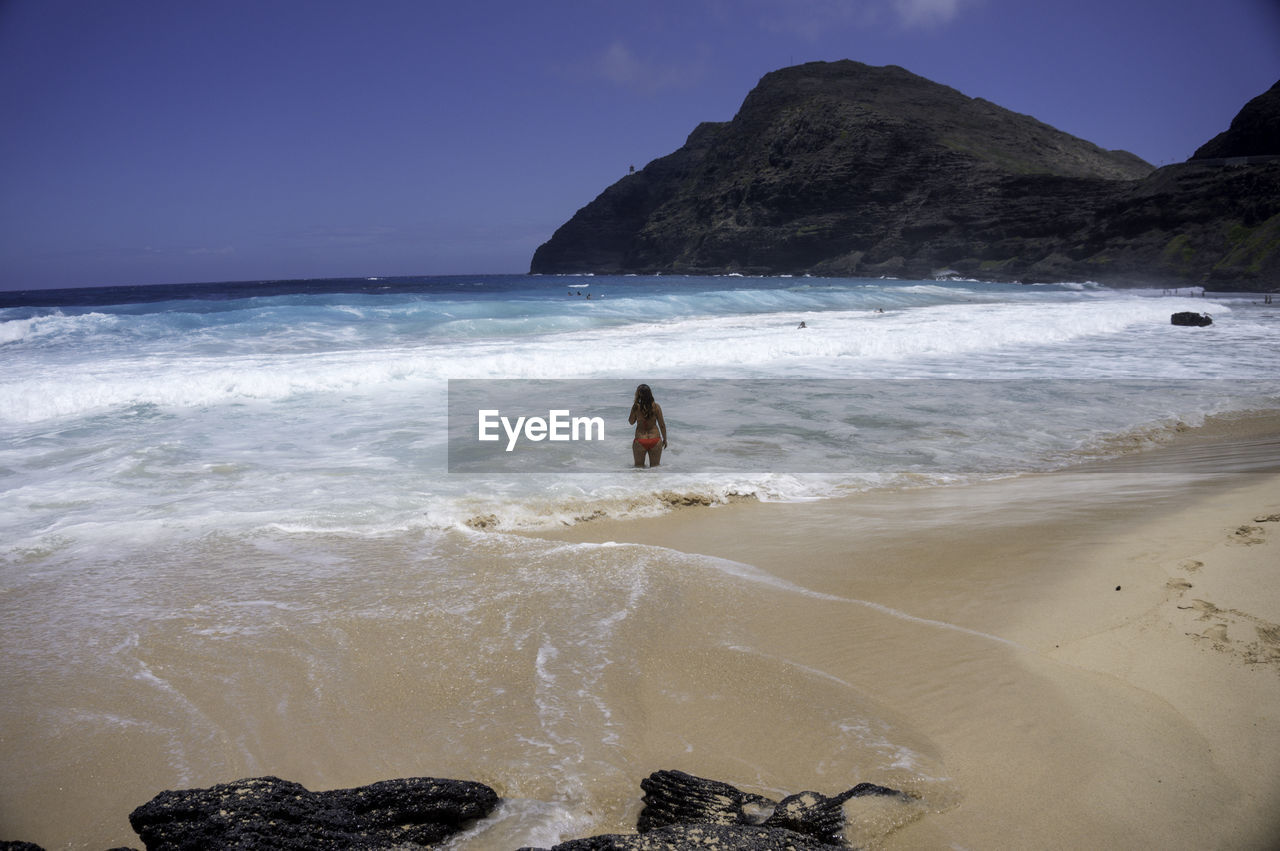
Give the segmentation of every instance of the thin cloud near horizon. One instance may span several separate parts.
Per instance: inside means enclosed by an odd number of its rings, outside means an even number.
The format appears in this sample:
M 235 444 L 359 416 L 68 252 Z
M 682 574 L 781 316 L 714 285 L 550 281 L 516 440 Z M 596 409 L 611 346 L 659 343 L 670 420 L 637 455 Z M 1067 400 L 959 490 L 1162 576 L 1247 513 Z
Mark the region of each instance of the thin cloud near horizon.
M 607 80 L 615 84 L 650 94 L 669 89 L 689 86 L 703 76 L 703 59 L 697 56 L 682 63 L 672 64 L 638 56 L 634 50 L 621 40 L 615 40 L 598 55 L 595 63 L 597 72 Z

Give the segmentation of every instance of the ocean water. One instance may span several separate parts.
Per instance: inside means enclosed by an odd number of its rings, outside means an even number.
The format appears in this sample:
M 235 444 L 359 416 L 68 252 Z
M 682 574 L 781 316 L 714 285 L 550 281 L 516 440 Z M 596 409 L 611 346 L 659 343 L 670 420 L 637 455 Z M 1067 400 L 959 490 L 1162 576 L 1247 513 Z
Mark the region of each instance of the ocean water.
M 1254 296 L 1109 289 L 1090 284 L 1031 286 L 857 279 L 487 276 L 203 285 L 0 294 L 0 692 L 1 835 L 73 848 L 133 842 L 123 815 L 159 790 L 272 772 L 320 789 L 421 773 L 491 782 L 508 800 L 497 817 L 455 844 L 479 849 L 550 843 L 633 820 L 637 783 L 660 759 L 723 767 L 726 780 L 782 792 L 828 783 L 833 793 L 862 780 L 905 785 L 942 808 L 957 794 L 928 747 L 837 674 L 756 650 L 740 608 L 806 593 L 750 566 L 649 547 L 557 544 L 519 534 L 600 518 L 660 515 L 681 502 L 820 500 L 849 493 L 948 486 L 1081 465 L 1158 443 L 1215 415 L 1280 408 L 1280 310 Z M 544 415 L 561 403 L 602 419 L 603 440 L 470 455 L 479 409 Z M 666 413 L 670 442 L 661 470 L 632 469 L 627 412 L 636 383 L 649 382 Z M 730 701 L 744 681 L 778 694 L 743 700 L 730 728 L 705 728 L 680 710 L 700 689 Z M 780 751 L 766 743 L 780 711 L 813 735 Z M 692 625 L 689 601 L 713 592 L 726 605 Z M 1210 312 L 1209 328 L 1172 327 L 1171 312 Z M 680 670 L 654 668 L 676 646 L 696 649 Z M 75 820 L 40 814 L 76 800 Z M 721 756 L 726 741 L 747 742 L 732 761 Z

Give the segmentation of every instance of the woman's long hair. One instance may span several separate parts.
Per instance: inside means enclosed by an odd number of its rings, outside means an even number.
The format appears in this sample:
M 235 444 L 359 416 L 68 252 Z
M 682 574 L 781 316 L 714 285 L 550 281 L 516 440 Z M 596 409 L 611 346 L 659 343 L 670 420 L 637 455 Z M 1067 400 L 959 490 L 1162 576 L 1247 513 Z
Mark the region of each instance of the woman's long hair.
M 645 419 L 651 419 L 653 415 L 654 398 L 651 389 L 647 384 L 640 384 L 637 389 L 637 403 L 641 416 Z

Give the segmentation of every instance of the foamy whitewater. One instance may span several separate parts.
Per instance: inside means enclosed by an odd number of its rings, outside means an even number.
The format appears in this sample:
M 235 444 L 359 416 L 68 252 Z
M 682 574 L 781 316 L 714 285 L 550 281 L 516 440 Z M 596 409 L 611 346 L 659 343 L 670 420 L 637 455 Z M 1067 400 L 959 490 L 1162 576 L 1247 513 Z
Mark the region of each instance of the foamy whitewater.
M 675 501 L 810 500 L 870 489 L 943 486 L 1067 467 L 1155 442 L 1212 414 L 1280 408 L 1274 361 L 1280 346 L 1280 312 L 1254 296 L 966 282 L 800 279 L 499 276 L 153 288 L 0 298 L 0 461 L 0 612 L 3 616 L 0 826 L 39 826 L 36 802 L 76 796 L 89 813 L 63 841 L 80 848 L 130 842 L 122 815 L 163 787 L 212 784 L 258 773 L 282 774 L 319 788 L 412 774 L 467 777 L 493 783 L 507 800 L 498 816 L 454 844 L 478 849 L 547 844 L 619 822 L 640 776 L 660 765 L 635 765 L 644 719 L 628 695 L 639 625 L 662 629 L 674 588 L 715 585 L 728 598 L 805 593 L 748 566 L 648 548 L 555 545 L 513 534 L 594 517 L 658 515 Z M 542 465 L 449 473 L 449 379 L 528 379 L 527 406 L 537 410 L 539 380 L 589 380 L 606 421 L 605 468 L 549 474 Z M 830 692 L 831 705 L 794 707 L 794 718 L 823 735 L 795 746 L 837 791 L 860 780 L 900 783 L 945 800 L 946 774 L 840 681 L 749 649 L 732 620 L 705 631 L 706 652 Z M 636 383 L 649 382 L 664 408 L 672 442 L 659 470 L 631 470 L 628 410 Z M 1188 309 L 1213 315 L 1208 328 L 1172 327 L 1170 314 Z M 110 765 L 128 751 L 133 784 L 116 793 Z M 774 783 L 769 765 L 745 764 L 739 782 Z M 740 735 L 767 734 L 767 713 L 741 719 Z M 680 747 L 708 748 L 691 733 Z

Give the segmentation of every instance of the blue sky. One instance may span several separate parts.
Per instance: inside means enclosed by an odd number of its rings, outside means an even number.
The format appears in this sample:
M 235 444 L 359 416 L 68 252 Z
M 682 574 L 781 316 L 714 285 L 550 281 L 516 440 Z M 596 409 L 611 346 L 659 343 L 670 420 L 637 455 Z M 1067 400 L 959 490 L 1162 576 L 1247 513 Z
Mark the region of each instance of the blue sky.
M 1127 149 L 1157 165 L 1180 161 L 1226 126 L 1242 105 L 1280 79 L 1280 0 L 662 0 L 644 3 L 474 0 L 452 4 L 398 0 L 118 0 L 0 0 L 0 289 L 351 276 L 525 272 L 536 245 L 627 170 L 675 150 L 700 120 L 729 120 L 763 73 L 794 63 L 850 58 L 876 65 L 894 64 L 1108 147 Z

